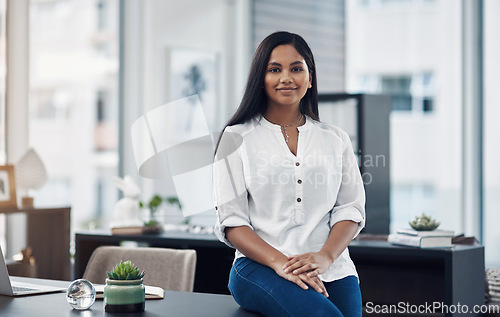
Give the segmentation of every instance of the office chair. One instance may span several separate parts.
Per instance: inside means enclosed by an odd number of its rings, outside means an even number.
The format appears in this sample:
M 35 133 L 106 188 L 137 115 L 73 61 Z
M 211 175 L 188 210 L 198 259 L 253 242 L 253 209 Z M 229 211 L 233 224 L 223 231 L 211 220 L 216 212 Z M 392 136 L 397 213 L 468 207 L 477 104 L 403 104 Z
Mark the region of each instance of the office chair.
M 104 284 L 107 277 L 106 271 L 111 271 L 116 264 L 122 261 L 129 260 L 138 267 L 146 272 L 144 279 L 144 285 L 157 286 L 167 290 L 188 291 L 193 292 L 196 261 L 196 250 L 182 250 L 163 248 L 134 248 L 110 246 L 102 246 L 94 250 L 85 270 L 83 277 L 93 283 Z

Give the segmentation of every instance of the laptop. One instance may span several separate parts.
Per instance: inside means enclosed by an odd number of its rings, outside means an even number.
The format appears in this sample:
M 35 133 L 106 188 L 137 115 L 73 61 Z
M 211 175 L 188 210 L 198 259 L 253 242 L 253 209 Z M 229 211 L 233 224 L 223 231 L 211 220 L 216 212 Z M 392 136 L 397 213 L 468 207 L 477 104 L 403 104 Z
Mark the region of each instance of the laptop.
M 52 293 L 57 292 L 66 291 L 66 288 L 27 283 L 15 282 L 11 283 L 8 273 L 5 261 L 1 247 L 0 248 L 0 295 L 15 296 L 22 296 L 39 294 Z

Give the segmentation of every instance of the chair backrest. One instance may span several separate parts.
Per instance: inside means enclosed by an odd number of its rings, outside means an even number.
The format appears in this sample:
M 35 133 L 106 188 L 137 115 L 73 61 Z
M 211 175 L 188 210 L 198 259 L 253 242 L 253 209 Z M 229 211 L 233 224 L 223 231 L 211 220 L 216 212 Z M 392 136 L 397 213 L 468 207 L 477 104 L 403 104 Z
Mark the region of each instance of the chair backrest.
M 144 285 L 148 285 L 161 287 L 166 290 L 186 291 L 193 292 L 196 261 L 196 250 L 182 250 L 163 248 L 134 248 L 110 246 L 102 246 L 94 250 L 85 270 L 83 277 L 93 283 L 104 284 L 107 277 L 106 271 L 111 271 L 116 264 L 122 261 L 130 260 L 134 264 L 146 272 L 144 279 Z

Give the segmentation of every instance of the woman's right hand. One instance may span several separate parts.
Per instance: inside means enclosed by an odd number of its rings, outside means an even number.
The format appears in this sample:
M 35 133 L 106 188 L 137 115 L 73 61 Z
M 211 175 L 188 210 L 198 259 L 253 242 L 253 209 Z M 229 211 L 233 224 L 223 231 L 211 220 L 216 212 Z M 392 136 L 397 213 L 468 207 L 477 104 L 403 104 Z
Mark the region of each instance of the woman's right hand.
M 308 289 L 309 286 L 328 297 L 326 289 L 322 281 L 316 276 L 308 276 L 309 271 L 297 274 L 293 274 L 293 272 L 285 273 L 284 268 L 285 264 L 289 261 L 287 256 L 271 246 L 256 234 L 253 229 L 247 226 L 239 226 L 235 227 L 227 227 L 225 230 L 226 237 L 241 253 L 253 260 L 272 269 L 280 276 L 296 284 L 303 289 Z
M 318 276 L 311 277 L 306 273 L 297 274 L 289 273 L 285 273 L 281 267 L 275 270 L 278 275 L 296 284 L 300 287 L 306 290 L 311 287 L 320 293 L 327 297 L 330 297 L 323 283 Z

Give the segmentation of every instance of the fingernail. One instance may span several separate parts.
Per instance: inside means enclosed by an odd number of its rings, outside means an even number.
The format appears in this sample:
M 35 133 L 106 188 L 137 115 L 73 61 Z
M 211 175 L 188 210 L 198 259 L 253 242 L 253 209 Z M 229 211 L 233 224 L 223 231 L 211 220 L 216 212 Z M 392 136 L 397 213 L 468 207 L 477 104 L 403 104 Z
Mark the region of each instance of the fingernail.
M 293 273 L 296 274 L 298 273 L 298 270 L 294 270 Z
M 287 269 L 284 270 L 285 273 L 288 273 L 289 271 L 288 267 Z

